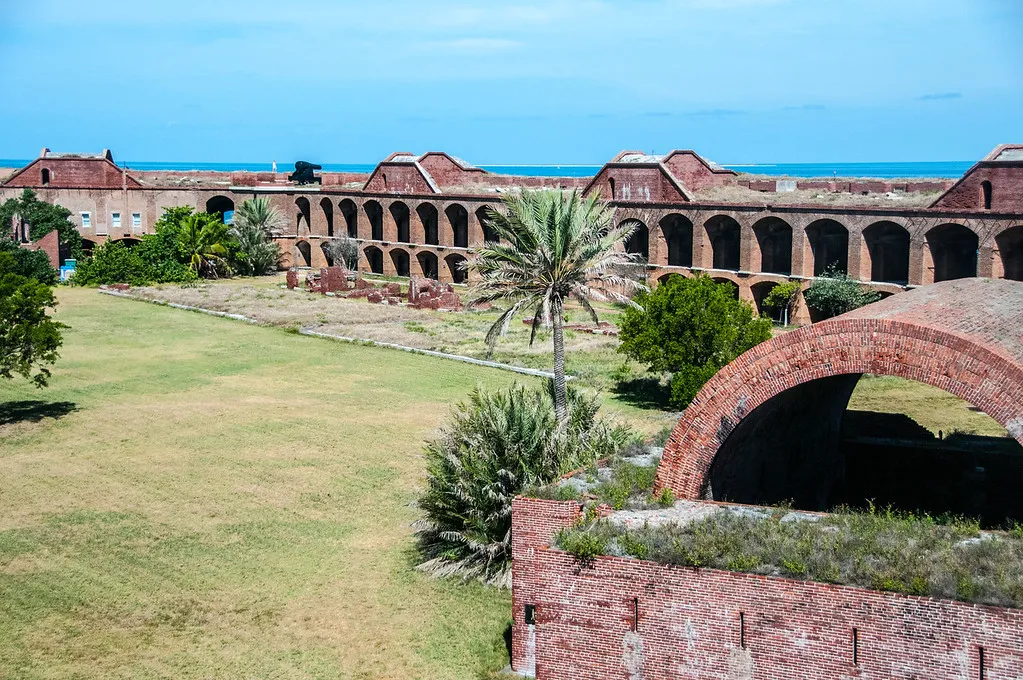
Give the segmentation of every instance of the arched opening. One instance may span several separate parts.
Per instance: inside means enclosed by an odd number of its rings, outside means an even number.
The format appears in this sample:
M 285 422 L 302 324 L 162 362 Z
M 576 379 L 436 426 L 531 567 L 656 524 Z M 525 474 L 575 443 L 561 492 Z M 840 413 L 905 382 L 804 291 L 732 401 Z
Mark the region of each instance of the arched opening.
M 390 251 L 390 256 L 397 276 L 404 277 L 410 277 L 410 258 L 408 253 L 401 249 L 394 249 Z
M 820 276 L 829 270 L 848 273 L 848 230 L 841 224 L 834 220 L 822 219 L 812 223 L 805 229 L 810 245 L 813 258 L 813 276 Z
M 681 274 L 674 272 L 664 274 L 657 278 L 657 285 L 661 285 L 665 283 L 672 277 L 682 276 Z
M 403 243 L 410 243 L 410 211 L 407 205 L 400 201 L 395 201 L 390 204 L 389 209 L 392 218 L 396 226 L 397 241 Z
M 712 279 L 716 283 L 724 285 L 728 287 L 731 293 L 733 298 L 737 300 L 740 299 L 740 293 L 738 284 L 729 279 L 721 277 L 716 277 Z
M 329 247 L 329 242 L 321 242 L 319 246 L 326 262 L 327 262 L 328 267 L 334 266 L 334 258 L 332 253 Z
M 1012 282 L 988 281 L 947 283 L 941 291 L 925 287 L 860 310 L 854 318 L 839 317 L 777 336 L 723 368 L 708 382 L 678 422 L 658 471 L 658 487 L 669 486 L 679 498 L 700 498 L 766 505 L 788 502 L 799 509 L 826 510 L 842 505 L 865 506 L 868 502 L 909 511 L 976 516 L 989 526 L 1023 518 L 1023 496 L 1017 492 L 1023 469 L 1023 431 L 1014 428 L 1015 417 L 1023 411 L 1023 357 L 998 329 L 1020 326 L 1020 292 Z M 946 321 L 945 307 L 933 305 L 936 299 L 958 312 Z
M 432 203 L 422 203 L 415 209 L 424 228 L 424 240 L 427 245 L 439 245 L 439 217 L 437 208 Z M 435 276 L 428 278 L 437 278 Z
M 311 212 L 310 203 L 308 199 L 304 197 L 298 197 L 295 201 L 296 211 L 295 222 L 297 235 L 307 234 L 311 233 Z
M 483 206 L 476 210 L 476 214 L 477 220 L 481 226 L 484 241 L 488 243 L 500 243 L 500 238 L 491 225 L 490 211 L 493 209 L 488 206 Z
M 767 309 L 764 305 L 764 301 L 773 289 L 779 285 L 777 282 L 769 281 L 764 281 L 753 285 L 751 290 L 757 312 L 760 316 L 769 317 L 773 320 L 779 322 L 781 321 L 781 313 L 784 310 Z
M 933 265 L 934 282 L 977 276 L 978 254 L 979 241 L 977 235 L 970 229 L 962 225 L 950 223 L 938 226 L 927 232 L 926 239 Z
M 50 180 L 51 176 L 50 170 L 47 168 L 42 168 L 41 173 L 41 183 L 45 186 L 50 184 Z
M 439 278 L 438 259 L 434 253 L 427 251 L 417 253 L 417 259 L 424 277 L 436 280 Z
M 739 223 L 729 216 L 720 215 L 711 218 L 705 223 L 705 228 L 712 251 L 712 269 L 738 270 L 740 266 L 741 229 Z
M 235 208 L 234 201 L 230 198 L 222 195 L 218 195 L 210 198 L 206 201 L 205 212 L 209 214 L 218 214 L 222 222 L 230 222 Z
M 358 238 L 358 209 L 354 201 L 350 199 L 344 199 L 338 204 L 345 221 L 346 231 L 349 238 Z
M 368 200 L 364 205 L 364 209 L 371 227 L 371 240 L 383 241 L 383 211 L 380 203 L 374 200 Z
M 1003 278 L 1018 281 L 1023 281 L 1023 225 L 1004 230 L 995 238 L 1003 268 Z
M 608 180 L 610 191 L 610 200 L 614 200 L 617 198 L 616 191 L 616 180 L 611 176 Z
M 760 267 L 761 272 L 791 275 L 792 229 L 789 224 L 777 217 L 768 217 L 758 221 L 753 227 L 754 234 L 757 240 L 761 256 Z
M 306 268 L 311 267 L 311 249 L 310 244 L 306 241 L 302 240 L 297 242 L 295 245 L 296 254 L 295 261 L 297 266 Z
M 84 254 L 88 256 L 91 256 L 96 246 L 95 241 L 88 239 L 83 238 L 81 247 Z
M 627 219 L 622 222 L 622 225 L 635 228 L 633 232 L 625 241 L 625 249 L 627 253 L 639 255 L 644 260 L 649 260 L 649 233 L 647 227 L 642 221 L 635 219 Z
M 334 237 L 334 216 L 333 205 L 330 198 L 325 197 L 320 200 L 321 209 L 323 212 L 325 221 L 327 228 L 327 237 Z
M 127 237 L 117 239 L 110 239 L 118 241 L 127 248 L 132 248 L 140 244 L 141 240 L 137 238 Z
M 463 268 L 463 264 L 466 263 L 466 258 L 457 254 L 452 254 L 444 258 L 453 282 L 456 283 L 465 283 L 467 279 L 467 273 Z
M 379 248 L 375 246 L 368 246 L 363 250 L 372 273 L 381 275 L 384 273 L 383 262 L 383 251 Z
M 667 251 L 667 264 L 671 266 L 692 267 L 692 261 L 693 225 L 691 221 L 682 215 L 673 213 L 666 216 L 660 220 L 659 224 L 665 243 Z
M 983 209 L 990 210 L 992 203 L 992 185 L 990 181 L 985 180 L 981 184 L 982 201 Z
M 468 247 L 468 213 L 466 209 L 459 204 L 451 204 L 445 211 L 452 233 L 452 246 L 465 248 Z
M 910 233 L 903 227 L 888 220 L 872 224 L 862 231 L 864 239 L 870 259 L 870 273 L 871 281 L 893 283 L 905 286 L 909 281 Z

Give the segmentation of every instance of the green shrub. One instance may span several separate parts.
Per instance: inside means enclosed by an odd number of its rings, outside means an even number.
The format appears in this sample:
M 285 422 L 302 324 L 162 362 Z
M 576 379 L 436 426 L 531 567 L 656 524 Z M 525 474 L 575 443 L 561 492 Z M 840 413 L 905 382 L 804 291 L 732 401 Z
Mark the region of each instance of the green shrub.
M 0 253 L 8 253 L 11 257 L 7 269 L 8 273 L 13 273 L 36 281 L 45 285 L 56 285 L 58 278 L 58 271 L 51 266 L 47 253 L 40 251 L 34 251 L 20 247 L 18 243 L 8 238 L 0 238 Z
M 598 556 L 605 554 L 607 549 L 607 542 L 605 538 L 597 533 L 582 531 L 567 532 L 563 531 L 559 535 L 557 539 L 559 547 L 572 555 L 584 565 L 589 565 Z
M 82 238 L 76 226 L 70 221 L 71 212 L 62 206 L 39 200 L 33 189 L 25 188 L 20 197 L 7 199 L 0 207 L 0 225 L 4 225 L 4 232 L 11 225 L 14 215 L 18 215 L 28 223 L 30 228 L 30 237 L 34 242 L 56 229 L 60 240 L 62 253 L 66 253 L 71 257 L 78 258 L 82 257 Z
M 650 293 L 640 293 L 635 299 L 640 308 L 627 308 L 621 318 L 619 351 L 648 366 L 649 371 L 671 374 L 670 404 L 677 409 L 685 408 L 701 388 L 719 369 L 750 348 L 771 337 L 771 320 L 759 318 L 748 303 L 735 300 L 729 287 L 715 282 L 705 274 L 690 278 L 672 276 Z
M 787 322 L 788 318 L 795 312 L 796 304 L 798 300 L 798 295 L 802 285 L 798 282 L 792 281 L 773 287 L 761 303 L 763 307 L 781 316 L 781 320 Z
M 512 499 L 527 488 L 549 484 L 563 473 L 617 452 L 633 434 L 626 428 L 598 418 L 599 400 L 570 389 L 568 419 L 560 428 L 555 417 L 550 382 L 539 389 L 515 385 L 508 389 L 491 392 L 475 389 L 467 402 L 457 406 L 438 439 L 426 443 L 427 487 L 419 502 L 423 517 L 414 527 L 423 561 L 418 568 L 438 576 L 453 575 L 503 587 L 510 586 L 510 539 Z
M 853 310 L 881 299 L 879 293 L 865 290 L 860 283 L 853 279 L 845 272 L 830 266 L 821 276 L 817 277 L 803 295 L 807 306 L 816 313 L 818 319 L 830 318 Z
M 125 246 L 122 241 L 108 241 L 96 247 L 92 256 L 79 262 L 72 279 L 76 285 L 100 285 L 116 283 L 127 283 L 133 285 L 145 285 L 151 283 L 184 282 L 193 280 L 197 277 L 188 267 L 176 260 L 168 257 L 166 244 L 159 235 L 144 235 L 140 244 L 134 247 Z

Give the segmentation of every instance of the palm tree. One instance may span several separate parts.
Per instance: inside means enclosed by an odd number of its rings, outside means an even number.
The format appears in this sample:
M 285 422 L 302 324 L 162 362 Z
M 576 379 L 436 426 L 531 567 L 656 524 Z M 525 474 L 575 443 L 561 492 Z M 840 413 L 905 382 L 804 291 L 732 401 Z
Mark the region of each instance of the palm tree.
M 244 201 L 236 210 L 234 216 L 234 224 L 257 227 L 269 238 L 280 235 L 287 222 L 265 196 L 260 196 Z
M 178 240 L 191 269 L 201 276 L 210 275 L 216 279 L 219 268 L 225 268 L 227 264 L 226 259 L 229 253 L 226 243 L 229 241 L 228 228 L 221 220 L 218 214 L 198 213 L 187 216 L 182 222 Z
M 488 242 L 472 250 L 473 255 L 466 268 L 478 276 L 471 292 L 474 302 L 510 301 L 512 305 L 499 316 L 487 333 L 486 340 L 491 353 L 499 336 L 505 335 L 512 320 L 524 308 L 534 312 L 530 337 L 532 343 L 540 326 L 553 327 L 555 412 L 559 423 L 565 422 L 567 415 L 563 321 L 564 303 L 574 297 L 596 322 L 599 318 L 590 301 L 611 301 L 635 306 L 628 294 L 647 287 L 638 281 L 641 270 L 638 256 L 626 253 L 623 244 L 634 230 L 634 226 L 614 226 L 614 210 L 597 195 L 584 199 L 575 191 L 567 195 L 558 190 L 523 191 L 505 198 L 506 215 L 489 209 L 488 226 L 501 242 Z
M 275 271 L 278 267 L 281 259 L 279 245 L 271 238 L 284 226 L 284 221 L 280 214 L 264 196 L 244 201 L 235 212 L 233 223 L 229 235 L 238 242 L 238 265 L 246 273 L 254 275 L 264 275 Z

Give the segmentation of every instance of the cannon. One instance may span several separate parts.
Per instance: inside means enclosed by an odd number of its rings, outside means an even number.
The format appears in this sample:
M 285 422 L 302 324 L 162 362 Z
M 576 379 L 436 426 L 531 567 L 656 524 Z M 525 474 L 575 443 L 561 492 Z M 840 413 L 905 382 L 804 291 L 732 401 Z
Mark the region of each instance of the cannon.
M 322 169 L 320 165 L 311 163 L 304 161 L 297 161 L 295 164 L 295 172 L 288 176 L 288 180 L 301 184 L 321 184 L 322 178 L 314 174 L 314 170 Z

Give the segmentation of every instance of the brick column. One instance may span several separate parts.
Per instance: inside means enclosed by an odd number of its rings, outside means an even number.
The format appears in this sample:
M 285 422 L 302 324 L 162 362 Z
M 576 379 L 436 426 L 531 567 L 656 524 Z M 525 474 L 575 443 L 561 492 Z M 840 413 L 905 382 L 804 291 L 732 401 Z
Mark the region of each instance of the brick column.
M 849 275 L 858 280 L 865 281 L 870 281 L 869 254 L 865 253 L 865 241 L 860 233 L 849 231 L 847 245 L 848 269 Z M 864 276 L 864 262 L 868 263 Z
M 425 244 L 425 228 L 418 211 L 416 207 L 410 207 L 409 224 L 409 237 L 411 243 L 421 245 Z
M 977 277 L 992 277 L 994 268 L 993 264 L 994 254 L 995 251 L 989 246 L 983 246 L 978 249 Z
M 760 253 L 759 244 L 751 225 L 742 223 L 740 226 L 740 253 L 739 270 L 748 272 L 759 271 L 760 267 Z
M 793 227 L 792 242 L 792 275 L 806 277 L 808 278 L 813 276 L 813 269 L 812 254 L 806 233 L 805 228 L 801 228 Z
M 934 282 L 934 262 L 925 238 L 922 237 L 918 239 L 912 239 L 910 245 L 910 257 L 909 280 L 910 285 L 925 285 Z
M 383 206 L 382 220 L 383 224 L 383 240 L 392 243 L 397 242 L 397 226 L 390 208 L 390 204 Z
M 319 239 L 314 238 L 309 239 L 310 249 L 310 258 L 311 268 L 315 270 L 323 268 L 328 266 L 326 258 L 321 247 L 321 244 L 326 242 L 326 239 Z

